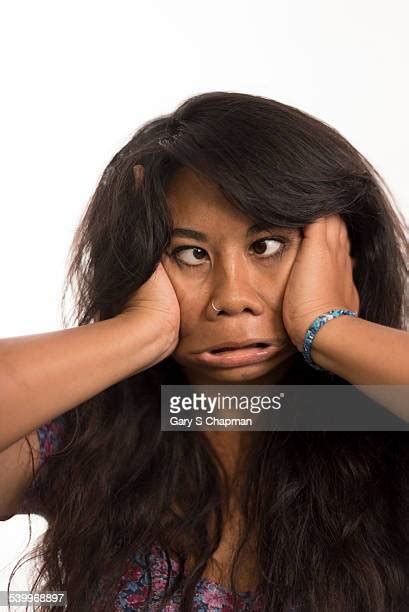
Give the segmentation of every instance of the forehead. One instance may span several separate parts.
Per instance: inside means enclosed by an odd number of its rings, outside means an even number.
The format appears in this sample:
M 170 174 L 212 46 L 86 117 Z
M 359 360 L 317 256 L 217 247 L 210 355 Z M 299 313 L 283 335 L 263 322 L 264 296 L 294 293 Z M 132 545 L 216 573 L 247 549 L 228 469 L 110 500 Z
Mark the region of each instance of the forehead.
M 199 175 L 189 168 L 183 167 L 176 172 L 169 183 L 167 191 L 167 199 L 174 221 L 196 219 L 205 217 L 209 219 L 214 216 L 223 215 L 247 218 L 239 211 L 226 199 L 217 186 Z
M 171 212 L 174 227 L 199 227 L 204 230 L 215 231 L 222 233 L 226 232 L 230 233 L 240 231 L 246 232 L 250 226 L 254 226 L 254 221 L 228 201 L 215 184 L 200 176 L 189 168 L 183 167 L 178 170 L 169 182 L 166 194 L 169 208 Z M 280 230 L 290 233 L 299 233 L 297 228 L 280 228 Z M 273 226 L 265 223 L 259 223 L 260 231 Z

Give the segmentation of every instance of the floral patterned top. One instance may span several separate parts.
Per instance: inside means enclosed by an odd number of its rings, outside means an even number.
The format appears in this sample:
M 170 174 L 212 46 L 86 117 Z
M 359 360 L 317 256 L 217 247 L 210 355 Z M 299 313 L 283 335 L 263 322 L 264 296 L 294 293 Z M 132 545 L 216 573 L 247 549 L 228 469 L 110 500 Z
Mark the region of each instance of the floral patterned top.
M 225 586 L 204 578 L 197 583 L 193 611 L 198 612 L 212 611 L 217 612 L 233 612 L 233 610 L 250 611 L 262 610 L 262 593 L 254 594 L 250 592 L 239 592 L 239 604 L 233 609 L 233 592 Z M 114 612 L 129 612 L 143 609 L 143 604 L 148 592 L 148 575 L 145 557 L 141 554 L 135 553 L 127 570 L 121 578 Z M 40 444 L 41 464 L 59 448 L 64 428 L 64 415 L 37 428 Z M 159 602 L 166 588 L 167 565 L 165 553 L 155 544 L 151 550 L 148 558 L 152 576 L 152 588 L 151 597 Z M 36 479 L 25 493 L 25 497 L 19 511 L 24 514 L 30 512 L 39 514 L 43 513 L 36 500 Z M 164 607 L 150 608 L 172 612 L 180 610 L 180 593 L 176 592 L 170 603 Z M 171 559 L 172 570 L 178 571 L 178 562 Z M 295 612 L 297 608 L 290 607 L 287 612 Z

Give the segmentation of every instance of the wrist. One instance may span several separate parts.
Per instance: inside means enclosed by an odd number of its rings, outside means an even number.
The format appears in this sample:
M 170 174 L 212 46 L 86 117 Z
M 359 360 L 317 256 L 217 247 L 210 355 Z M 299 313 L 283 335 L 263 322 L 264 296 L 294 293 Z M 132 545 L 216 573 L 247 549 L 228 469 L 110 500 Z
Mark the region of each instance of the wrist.
M 311 356 L 313 361 L 324 367 L 328 366 L 335 347 L 342 345 L 343 339 L 347 336 L 355 333 L 355 325 L 359 325 L 356 320 L 363 321 L 357 317 L 349 316 L 340 316 L 330 321 L 320 329 L 315 338 L 311 348 Z
M 160 361 L 173 352 L 179 341 L 179 330 L 175 324 L 168 323 L 166 319 L 157 317 L 153 314 L 144 312 L 142 309 L 140 312 L 123 312 L 117 315 L 115 318 L 119 326 L 121 326 L 129 342 L 133 343 L 134 348 L 132 352 L 137 360 L 135 368 L 139 369 L 141 360 L 147 362 L 144 368 L 153 366 Z
M 320 360 L 320 351 L 323 341 L 328 335 L 323 332 L 324 327 L 328 329 L 328 324 L 332 321 L 336 319 L 343 321 L 357 318 L 358 312 L 345 308 L 335 308 L 318 315 L 309 326 L 305 334 L 302 349 L 302 353 L 305 360 L 312 368 L 319 370 L 323 370 L 327 369 L 326 364 L 321 365 Z M 342 323 L 338 323 L 337 336 L 342 343 L 344 331 L 339 337 L 339 330 Z M 334 324 L 331 324 L 331 330 L 334 330 Z

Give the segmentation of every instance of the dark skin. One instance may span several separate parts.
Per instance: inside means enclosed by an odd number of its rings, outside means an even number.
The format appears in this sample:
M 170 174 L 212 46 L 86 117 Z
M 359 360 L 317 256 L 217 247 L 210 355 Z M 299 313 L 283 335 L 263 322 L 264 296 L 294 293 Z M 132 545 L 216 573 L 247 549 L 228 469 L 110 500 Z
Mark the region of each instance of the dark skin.
M 192 384 L 273 384 L 289 366 L 297 351 L 284 326 L 282 318 L 282 304 L 286 285 L 301 238 L 300 230 L 281 228 L 263 229 L 246 238 L 247 229 L 254 224 L 244 215 L 235 209 L 214 186 L 200 179 L 191 170 L 183 169 L 174 177 L 167 194 L 175 228 L 191 228 L 206 234 L 209 241 L 175 236 L 163 256 L 163 264 L 178 297 L 181 314 L 180 341 L 172 356 L 177 361 Z M 224 369 L 199 364 L 192 354 L 218 342 L 249 337 L 274 338 L 283 349 L 268 361 L 235 368 Z M 224 311 L 218 314 L 211 306 L 211 300 Z M 185 251 L 174 253 L 175 248 L 185 246 Z M 279 258 L 283 245 L 281 241 L 286 241 L 286 248 Z M 258 252 L 253 251 L 257 243 Z M 278 255 L 273 258 L 267 255 Z
M 181 314 L 180 341 L 172 356 L 180 365 L 191 384 L 253 384 L 268 385 L 277 382 L 290 366 L 297 352 L 283 324 L 282 307 L 285 288 L 302 237 L 299 229 L 275 228 L 260 230 L 250 236 L 245 234 L 253 222 L 230 204 L 212 184 L 204 181 L 191 171 L 184 168 L 176 174 L 169 187 L 167 194 L 169 206 L 172 214 L 174 228 L 191 228 L 207 234 L 208 242 L 188 237 L 175 236 L 165 253 L 162 262 L 178 297 Z M 282 347 L 281 351 L 268 360 L 261 363 L 226 369 L 205 366 L 196 362 L 193 353 L 224 340 L 241 340 L 249 337 L 274 338 Z M 232 472 L 238 458 L 254 436 L 254 432 L 224 431 L 205 431 L 228 471 Z M 211 306 L 211 300 L 224 312 L 218 314 Z M 174 253 L 175 248 L 189 247 L 182 252 Z
M 350 255 L 350 244 L 346 225 L 339 215 L 323 217 L 301 229 L 269 228 L 247 235 L 253 221 L 236 209 L 215 186 L 187 168 L 182 168 L 173 177 L 167 195 L 174 228 L 189 228 L 207 234 L 207 241 L 197 238 L 175 236 L 162 258 L 162 263 L 176 293 L 180 308 L 180 339 L 172 356 L 180 365 L 190 383 L 196 385 L 239 384 L 264 385 L 275 384 L 290 367 L 297 352 L 301 350 L 306 330 L 317 316 L 334 308 L 343 308 L 359 312 L 359 295 L 353 280 L 354 259 Z M 396 414 L 409 420 L 407 394 L 403 399 L 401 393 L 382 395 L 379 385 L 409 385 L 409 332 L 377 324 L 358 317 L 342 316 L 327 323 L 316 336 L 311 353 L 314 362 L 355 385 L 373 385 L 363 390 Z M 197 363 L 194 353 L 219 342 L 255 338 L 274 338 L 281 349 L 268 360 L 255 364 L 226 369 Z M 245 447 L 250 443 L 254 432 L 206 431 L 207 435 L 230 471 Z M 211 304 L 211 299 L 221 311 L 216 313 Z M 175 254 L 175 248 L 186 247 L 184 251 Z M 387 360 L 384 352 L 378 349 L 387 346 Z
M 174 236 L 161 261 L 175 290 L 180 308 L 180 327 L 179 342 L 171 356 L 179 363 L 190 383 L 195 385 L 242 384 L 275 384 L 290 367 L 297 351 L 284 326 L 282 316 L 282 306 L 285 288 L 301 239 L 301 232 L 296 229 L 273 228 L 260 230 L 250 236 L 246 236 L 247 229 L 255 223 L 235 209 L 213 185 L 200 179 L 188 169 L 183 169 L 174 178 L 167 193 L 174 228 L 189 228 L 197 230 L 209 236 L 207 242 L 189 237 Z M 229 479 L 225 497 L 229 509 L 225 517 L 223 536 L 220 544 L 204 574 L 209 578 L 227 583 L 227 575 L 219 574 L 220 568 L 229 567 L 232 551 L 236 546 L 237 528 L 241 513 L 237 511 L 240 492 L 240 478 L 245 472 L 246 451 L 255 443 L 257 431 L 203 431 L 223 465 Z M 197 362 L 194 354 L 216 343 L 233 340 L 256 338 L 275 338 L 281 350 L 268 360 L 255 364 L 226 369 L 205 366 Z M 254 587 L 253 553 L 248 544 L 241 564 L 239 588 L 244 591 Z M 287 245 L 280 257 L 266 257 L 278 253 L 283 249 L 283 241 Z M 223 311 L 218 313 L 212 308 L 211 299 Z M 182 246 L 189 248 L 176 254 L 175 249 Z
M 300 229 L 265 228 L 251 235 L 246 234 L 254 222 L 229 203 L 217 188 L 188 169 L 183 167 L 172 179 L 167 194 L 174 228 L 189 228 L 207 234 L 207 241 L 189 236 L 174 236 L 161 262 L 175 292 L 180 310 L 179 340 L 172 354 L 190 383 L 196 385 L 240 384 L 263 385 L 276 384 L 289 369 L 302 344 L 305 332 L 316 316 L 334 308 L 359 309 L 359 296 L 352 277 L 354 261 L 350 256 L 350 246 L 346 227 L 339 215 L 330 215 Z M 316 337 L 311 355 L 315 362 L 354 384 L 401 383 L 406 375 L 409 383 L 408 368 L 402 368 L 409 353 L 408 334 L 357 318 L 345 316 L 328 322 Z M 225 517 L 222 539 L 203 575 L 227 584 L 228 576 L 215 570 L 214 561 L 227 571 L 231 561 L 232 552 L 237 546 L 237 526 L 240 522 L 240 475 L 245 473 L 246 451 L 256 443 L 258 431 L 204 431 L 205 435 L 215 450 L 229 477 L 226 500 L 230 509 Z M 226 369 L 196 362 L 195 353 L 217 343 L 255 338 L 275 339 L 281 349 L 269 359 L 260 363 Z M 243 551 L 238 589 L 243 591 L 253 589 L 256 575 L 253 546 L 254 542 L 250 536 L 248 547 Z M 385 364 L 377 347 L 388 344 L 394 347 L 393 357 Z M 216 313 L 211 304 L 212 299 L 221 311 Z M 177 247 L 187 248 L 176 254 Z

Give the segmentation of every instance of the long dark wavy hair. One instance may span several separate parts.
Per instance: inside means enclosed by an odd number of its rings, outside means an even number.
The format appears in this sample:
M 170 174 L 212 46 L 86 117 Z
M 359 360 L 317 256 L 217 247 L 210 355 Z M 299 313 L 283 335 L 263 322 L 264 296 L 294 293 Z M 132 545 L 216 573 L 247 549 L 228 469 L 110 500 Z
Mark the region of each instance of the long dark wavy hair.
M 359 317 L 394 328 L 407 329 L 408 227 L 381 175 L 335 128 L 296 108 L 264 97 L 232 92 L 208 92 L 187 99 L 174 111 L 144 124 L 106 165 L 73 239 L 63 301 L 72 286 L 75 298 L 70 321 L 64 315 L 64 326 L 83 325 L 113 317 L 120 313 L 131 294 L 151 276 L 170 241 L 172 225 L 166 198 L 167 184 L 179 167 L 188 167 L 216 184 L 226 198 L 249 218 L 298 229 L 322 216 L 339 213 L 347 225 L 356 266 L 353 272 L 360 299 Z M 137 549 L 147 557 L 153 543 L 159 543 L 170 566 L 165 596 L 181 588 L 181 610 L 191 610 L 195 586 L 220 540 L 227 479 L 221 464 L 200 432 L 160 432 L 160 384 L 186 383 L 183 373 L 171 355 L 153 367 L 123 380 L 67 412 L 63 446 L 41 466 L 36 476 L 48 527 L 35 552 L 42 560 L 33 589 L 41 578 L 44 590 L 67 590 L 70 612 L 91 610 L 96 591 L 107 605 L 102 610 L 112 611 L 119 581 Z M 281 612 L 292 602 L 300 602 L 304 611 L 335 612 L 409 611 L 409 443 L 405 432 L 277 432 L 259 432 L 258 442 L 249 454 L 239 503 L 246 523 L 234 561 L 234 569 L 251 527 L 256 533 L 256 558 L 265 611 Z M 342 381 L 332 373 L 313 371 L 298 353 L 285 380 L 290 383 L 325 384 Z M 145 167 L 144 181 L 137 183 L 132 170 L 137 163 Z M 181 568 L 171 580 L 171 559 L 178 559 Z M 193 554 L 195 566 L 186 572 L 184 562 Z M 207 527 L 214 521 L 217 528 L 210 534 Z M 147 596 L 146 609 L 154 609 Z

